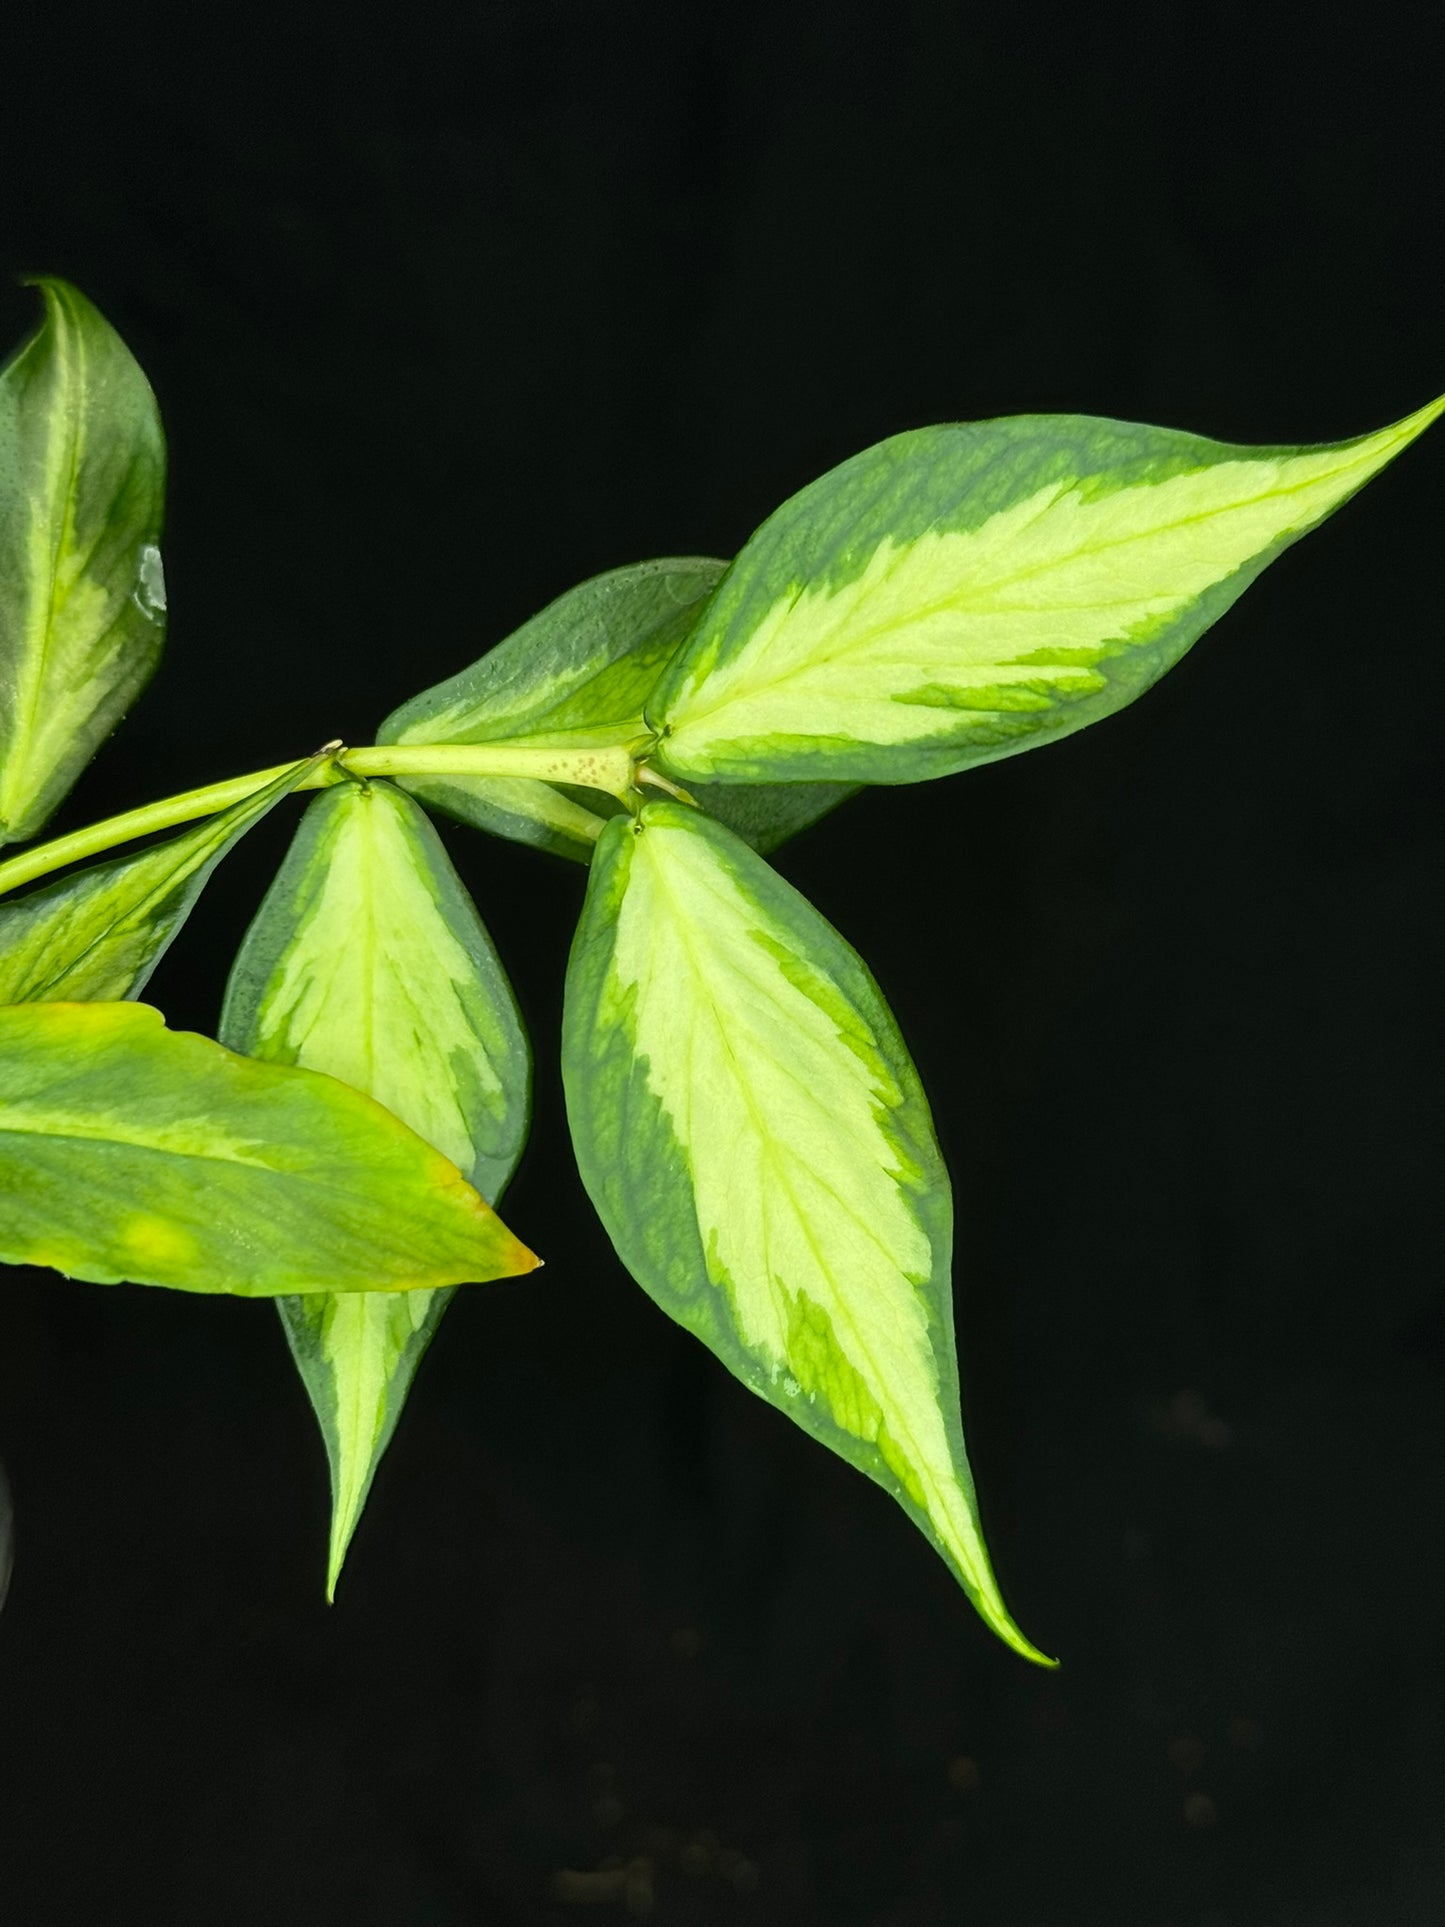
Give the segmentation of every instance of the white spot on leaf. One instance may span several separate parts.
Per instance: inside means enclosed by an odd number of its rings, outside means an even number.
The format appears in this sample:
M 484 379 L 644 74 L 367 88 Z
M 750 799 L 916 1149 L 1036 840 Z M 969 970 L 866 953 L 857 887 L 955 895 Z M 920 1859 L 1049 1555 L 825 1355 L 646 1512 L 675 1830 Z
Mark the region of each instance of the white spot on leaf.
M 133 601 L 151 621 L 158 621 L 166 614 L 167 602 L 163 564 L 159 548 L 153 544 L 147 544 L 141 549 Z

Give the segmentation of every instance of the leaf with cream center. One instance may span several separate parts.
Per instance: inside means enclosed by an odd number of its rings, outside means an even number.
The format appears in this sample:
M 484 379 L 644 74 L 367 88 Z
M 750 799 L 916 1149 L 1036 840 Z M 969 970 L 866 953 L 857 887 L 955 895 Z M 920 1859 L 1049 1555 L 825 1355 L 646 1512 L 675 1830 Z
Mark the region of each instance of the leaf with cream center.
M 487 932 L 426 815 L 398 789 L 379 782 L 328 789 L 312 803 L 239 953 L 220 1025 L 223 1042 L 250 1055 L 327 1072 L 372 1095 L 453 1161 L 491 1202 L 498 1203 L 526 1143 L 531 1059 L 515 999 Z M 415 1373 L 450 1299 L 450 1290 L 392 1295 L 328 1294 L 278 1299 L 278 1312 L 323 1433 L 331 1470 L 333 1505 L 327 1596 L 331 1596 L 380 1459 L 394 1432 Z
M 948 1562 L 989 1625 L 1023 1656 L 1044 1662 L 1005 1609 L 983 1542 L 960 1421 L 949 1268 L 952 1227 L 950 1188 L 921 1086 L 891 1014 L 859 957 L 805 900 L 727 829 L 680 805 L 661 802 L 608 826 L 598 845 L 568 974 L 563 1060 L 569 1114 L 582 1178 L 625 1265 L 668 1314 L 702 1339 L 742 1381 L 893 1494 Z
M 747 543 L 647 702 L 648 719 L 664 734 L 660 765 L 684 783 L 825 780 L 894 784 L 942 776 L 1052 741 L 1123 707 L 1152 686 L 1282 550 L 1339 506 L 1424 430 L 1445 407 L 1445 397 L 1390 428 L 1344 443 L 1310 448 L 1233 446 L 1174 431 L 1085 417 L 1039 416 L 927 428 L 890 439 L 846 462 L 786 502 Z
M 62 280 L 43 279 L 45 317 L 39 329 L 0 370 L 0 844 L 33 837 L 155 670 L 164 638 L 165 596 L 159 547 L 166 456 L 157 405 L 146 378 L 114 330 L 85 298 Z
M 403 705 L 384 722 L 377 740 L 390 743 L 531 743 L 582 747 L 647 735 L 642 706 L 662 671 L 700 615 L 727 565 L 705 558 L 668 558 L 618 568 L 567 591 L 472 665 Z M 604 823 L 619 807 L 601 794 L 520 778 L 407 778 L 402 786 L 430 805 L 477 827 L 587 862 Z M 699 788 L 697 799 L 757 848 L 770 851 L 852 794 L 850 784 L 800 783 Z

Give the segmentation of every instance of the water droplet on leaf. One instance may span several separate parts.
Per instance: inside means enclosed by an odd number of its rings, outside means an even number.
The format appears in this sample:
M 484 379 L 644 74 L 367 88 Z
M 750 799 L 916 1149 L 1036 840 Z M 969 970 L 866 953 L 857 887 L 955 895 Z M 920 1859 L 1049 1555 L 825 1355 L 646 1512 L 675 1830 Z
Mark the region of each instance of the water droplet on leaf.
M 140 554 L 134 599 L 144 614 L 154 621 L 165 615 L 167 605 L 164 571 L 160 550 L 153 544 L 145 544 Z

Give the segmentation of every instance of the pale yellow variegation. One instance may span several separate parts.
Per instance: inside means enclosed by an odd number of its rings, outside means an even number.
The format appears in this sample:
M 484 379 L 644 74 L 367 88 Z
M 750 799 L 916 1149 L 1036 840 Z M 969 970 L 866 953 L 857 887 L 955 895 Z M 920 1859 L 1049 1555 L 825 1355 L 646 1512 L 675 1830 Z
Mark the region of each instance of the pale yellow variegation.
M 490 942 L 423 813 L 397 789 L 380 783 L 334 789 L 315 801 L 239 957 L 222 1022 L 222 1039 L 254 1055 L 321 1070 L 367 1092 L 458 1165 L 492 1199 L 499 1197 L 520 1150 L 526 1122 L 528 1071 L 525 1038 Z M 320 1416 L 332 1469 L 333 1507 L 328 1564 L 329 1597 L 417 1365 L 451 1294 L 422 1291 L 391 1298 L 378 1316 L 363 1294 L 284 1300 L 278 1305 L 290 1345 Z
M 326 1438 L 333 1471 L 332 1512 L 328 1542 L 326 1593 L 333 1600 L 350 1544 L 364 1509 L 377 1466 L 396 1418 L 392 1408 L 395 1377 L 406 1361 L 409 1349 L 424 1332 L 440 1293 L 416 1292 L 391 1296 L 379 1317 L 367 1312 L 375 1294 L 336 1294 L 306 1305 L 307 1321 L 319 1340 L 320 1361 L 330 1373 L 334 1403 Z
M 62 280 L 40 281 L 47 309 L 42 327 L 0 371 L 0 844 L 32 836 L 153 672 L 163 644 L 166 600 L 159 541 L 164 481 L 164 444 L 154 395 L 126 346 L 91 304 Z
M 911 1501 L 993 1629 L 1028 1657 L 1042 1658 L 1012 1623 L 988 1564 L 959 1433 L 948 1289 L 949 1187 L 915 1075 L 875 988 L 841 938 L 734 836 L 675 804 L 646 808 L 640 830 L 615 824 L 599 849 L 624 869 L 606 966 L 585 954 L 601 944 L 609 879 L 597 883 L 574 957 L 576 998 L 569 987 L 569 1103 L 583 1171 L 614 1237 L 643 1284 L 770 1399 Z M 681 1157 L 681 1188 L 668 1202 L 694 1222 L 684 1228 L 649 1189 L 664 1164 L 609 1061 L 588 1063 L 590 1035 L 627 1039 L 633 1070 L 659 1108 Z M 683 1279 L 688 1247 L 698 1248 L 717 1307 L 700 1307 Z M 624 1222 L 627 1212 L 649 1214 L 668 1255 L 650 1258 L 647 1227 Z M 632 1158 L 642 1167 L 631 1181 L 610 1169 Z
M 872 781 L 905 781 L 998 756 L 1095 719 L 1107 681 L 1117 678 L 1115 708 L 1152 682 L 1218 610 L 1203 613 L 1203 599 L 1330 512 L 1419 434 L 1445 407 L 1440 400 L 1386 430 L 1350 443 L 1293 453 L 1251 452 L 1171 473 L 1052 479 L 969 527 L 961 511 L 940 512 L 940 527 L 841 535 L 830 521 L 825 567 L 788 580 L 780 533 L 764 548 L 776 591 L 766 604 L 750 581 L 748 549 L 688 648 L 666 677 L 648 712 L 665 731 L 665 765 L 686 780 L 858 774 Z M 812 493 L 827 507 L 826 478 L 775 517 L 797 524 L 800 551 L 810 535 L 805 504 Z M 878 750 L 936 750 L 935 764 L 878 761 Z M 1197 606 L 1202 616 L 1191 634 L 1174 629 Z M 840 496 L 848 489 L 846 464 L 835 485 Z
M 435 902 L 415 869 L 401 820 L 385 790 L 344 792 L 344 819 L 333 839 L 317 895 L 280 965 L 263 1010 L 273 1045 L 258 1052 L 327 1072 L 369 1093 L 465 1171 L 475 1159 L 470 1134 L 450 1072 L 451 1050 L 475 1056 L 479 1081 L 500 1091 L 488 1061 L 479 1055 L 457 989 L 472 978 L 471 959 L 436 913 Z M 436 1293 L 401 1294 L 373 1307 L 370 1294 L 333 1295 L 302 1313 L 319 1326 L 320 1351 L 332 1374 L 334 1393 L 334 1493 L 328 1564 L 328 1596 L 333 1595 L 345 1552 L 361 1515 L 388 1417 L 387 1390 L 408 1346 L 425 1324 Z M 388 1047 L 398 1033 L 415 1038 L 415 1052 L 403 1055 Z M 428 986 L 424 1022 L 413 1001 L 422 985 Z
M 845 1431 L 875 1423 L 881 1448 L 903 1483 L 947 1525 L 962 1564 L 978 1564 L 977 1536 L 952 1484 L 918 1286 L 932 1268 L 929 1241 L 898 1184 L 897 1153 L 879 1127 L 877 1113 L 898 1100 L 885 1074 L 840 1029 L 837 1016 L 784 973 L 776 948 L 787 936 L 768 931 L 712 848 L 679 827 L 652 824 L 639 840 L 617 933 L 613 967 L 621 995 L 634 997 L 635 1047 L 689 1162 L 699 1231 L 713 1277 L 729 1291 L 742 1342 L 769 1360 L 777 1387 L 827 1397 Z M 801 1361 L 793 1356 L 792 1332 L 806 1317 L 803 1301 L 825 1314 L 835 1340 Z
M 475 1164 L 474 1126 L 453 1084 L 452 1053 L 466 1061 L 482 1092 L 500 1096 L 500 1082 L 489 1060 L 478 1053 L 468 1004 L 476 972 L 473 958 L 438 912 L 434 894 L 415 864 L 409 826 L 400 813 L 397 793 L 377 784 L 364 789 L 349 786 L 312 807 L 331 810 L 335 827 L 302 918 L 267 987 L 262 1008 L 268 1041 L 256 1054 L 322 1069 L 376 1098 L 465 1171 Z M 413 1046 L 404 1056 L 394 1048 L 398 1035 Z

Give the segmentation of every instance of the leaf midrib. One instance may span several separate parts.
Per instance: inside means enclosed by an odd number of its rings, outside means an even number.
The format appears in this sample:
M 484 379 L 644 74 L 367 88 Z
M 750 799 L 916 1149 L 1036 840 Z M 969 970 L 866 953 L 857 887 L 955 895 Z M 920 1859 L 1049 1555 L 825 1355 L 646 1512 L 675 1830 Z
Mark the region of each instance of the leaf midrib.
M 1377 466 L 1387 457 L 1374 448 L 1369 455 L 1357 454 L 1356 458 L 1288 486 L 1263 489 L 1254 495 L 1235 499 L 1222 506 L 1099 542 L 1087 542 L 1075 549 L 1053 557 L 1035 570 L 1023 569 L 996 579 L 990 586 L 995 589 L 1027 581 L 1031 575 L 1040 575 L 1076 562 L 1082 557 L 1101 553 L 1183 528 L 1201 525 L 1220 515 L 1276 498 L 1284 498 L 1326 482 L 1375 460 Z M 803 665 L 780 670 L 776 675 L 757 681 L 749 680 L 744 687 L 721 692 L 716 700 L 708 705 L 689 704 L 688 712 L 677 725 L 678 732 L 739 700 L 752 700 L 786 682 L 805 675 L 812 669 L 853 654 L 878 636 L 957 608 L 957 593 L 911 609 L 906 618 L 873 624 L 871 628 L 851 633 L 846 640 L 825 654 L 809 657 Z M 752 640 L 776 602 L 750 626 L 747 638 L 728 661 L 739 662 L 745 657 Z M 896 546 L 893 559 L 878 586 L 889 579 L 915 544 L 909 543 Z M 1061 487 L 1040 512 L 1040 517 L 1054 508 L 1068 489 Z M 1215 583 L 1225 580 L 1253 559 L 1252 554 L 1215 579 Z M 804 596 L 816 593 L 806 583 L 793 598 L 788 614 Z M 921 533 L 972 535 L 978 531 L 939 531 L 930 529 Z M 870 559 L 890 536 L 886 530 L 870 552 Z M 1170 615 L 1198 597 L 1188 597 L 1174 603 Z M 821 593 L 827 599 L 831 594 L 825 587 Z M 1292 533 L 1287 528 L 1274 538 Z M 1192 470 L 1183 473 L 1196 474 L 1204 471 Z M 1218 466 L 1237 466 L 1241 464 L 1229 463 Z M 995 515 L 1005 513 L 1007 509 L 995 511 Z M 1070 486 L 1077 487 L 1081 477 Z M 706 680 L 697 687 L 706 688 Z
M 653 864 L 653 873 L 669 903 L 680 942 L 730 1064 L 764 1155 L 777 1175 L 820 1272 L 832 1282 L 835 1313 L 854 1338 L 857 1348 L 851 1355 L 845 1349 L 843 1358 L 855 1370 L 859 1370 L 858 1360 L 871 1376 L 870 1393 L 883 1411 L 887 1411 L 878 1390 L 886 1390 L 886 1378 L 879 1370 L 868 1345 L 864 1342 L 827 1263 L 786 1171 L 778 1162 L 776 1138 L 764 1128 L 753 1094 L 741 1071 L 721 1016 L 720 1007 L 697 963 L 696 951 L 689 938 L 687 920 L 678 914 L 677 899 L 659 865 Z M 900 1422 L 896 1436 L 907 1445 L 921 1477 L 927 1477 L 927 1463 L 906 1420 Z M 876 1231 L 867 1226 L 870 1237 L 911 1293 L 917 1290 L 892 1253 L 883 1245 Z M 764 1253 L 770 1251 L 766 1213 L 761 1212 Z M 775 1273 L 768 1257 L 768 1282 L 770 1294 L 776 1294 Z M 785 1314 L 796 1294 L 789 1295 L 782 1285 L 788 1303 L 778 1308 Z M 835 1197 L 832 1187 L 824 1182 L 822 1187 Z M 897 1413 L 889 1412 L 890 1428 Z M 786 1315 L 778 1320 L 786 1330 Z M 856 1213 L 847 1213 L 857 1223 Z
M 652 869 L 669 901 L 680 940 L 728 1058 L 768 1162 L 775 1171 L 821 1274 L 834 1283 L 832 1321 L 835 1331 L 841 1323 L 855 1341 L 855 1351 L 839 1346 L 845 1363 L 861 1377 L 930 1500 L 923 1509 L 928 1518 L 946 1526 L 955 1542 L 953 1552 L 983 1598 L 989 1598 L 989 1567 L 980 1526 L 973 1517 L 956 1468 L 949 1462 L 950 1482 L 941 1483 L 901 1407 L 887 1396 L 887 1383 L 832 1276 L 785 1169 L 778 1162 L 775 1137 L 761 1126 L 757 1107 L 747 1083 L 737 1070 L 737 1060 L 721 1018 L 721 1010 L 697 967 L 696 954 L 688 938 L 686 920 L 678 916 L 676 899 L 657 865 Z M 864 1227 L 909 1291 L 918 1290 L 872 1228 Z M 941 1402 L 941 1386 L 930 1338 L 925 1345 L 926 1362 L 934 1368 L 933 1397 Z M 961 1503 L 965 1531 L 960 1531 L 948 1501 L 951 1496 Z M 768 1222 L 766 1212 L 760 1208 L 764 1252 L 768 1252 Z M 773 1267 L 768 1260 L 768 1286 L 776 1301 Z M 878 1451 L 878 1441 L 847 1432 Z M 946 1442 L 948 1438 L 947 1414 L 940 1411 Z M 834 1188 L 820 1179 L 821 1187 L 837 1198 Z M 778 1320 L 785 1330 L 787 1322 L 785 1315 Z M 847 1215 L 860 1222 L 851 1209 Z M 833 1405 L 824 1397 L 831 1415 Z
M 273 1178 L 304 1184 L 350 1196 L 356 1195 L 355 1190 L 334 1180 L 276 1166 L 262 1158 L 245 1156 L 239 1150 L 222 1152 L 179 1149 L 140 1138 L 70 1126 L 54 1129 L 34 1124 L 19 1126 L 0 1123 L 0 1142 L 12 1139 L 23 1147 L 27 1141 L 37 1138 L 78 1147 L 110 1147 L 147 1156 L 264 1171 Z

